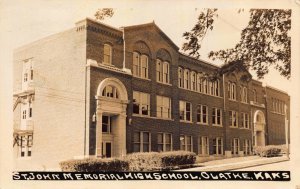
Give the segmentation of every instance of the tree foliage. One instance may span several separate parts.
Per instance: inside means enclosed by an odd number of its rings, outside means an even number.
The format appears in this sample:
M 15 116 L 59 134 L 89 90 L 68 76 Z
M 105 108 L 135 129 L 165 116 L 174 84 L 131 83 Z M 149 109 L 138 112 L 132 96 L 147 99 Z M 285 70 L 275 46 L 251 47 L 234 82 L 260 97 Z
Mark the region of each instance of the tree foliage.
M 114 10 L 111 8 L 101 8 L 103 9 L 98 9 L 94 15 L 97 20 L 104 20 L 106 16 L 107 17 L 112 17 L 114 14 Z
M 291 70 L 291 38 L 289 34 L 291 27 L 291 10 L 275 9 L 251 9 L 249 22 L 245 29 L 242 30 L 240 41 L 236 44 L 234 48 L 215 51 L 211 51 L 208 56 L 211 60 L 220 59 L 228 66 L 220 68 L 220 71 L 224 73 L 230 64 L 237 65 L 236 63 L 239 62 L 238 65 L 247 69 L 252 68 L 256 73 L 258 78 L 263 78 L 269 71 L 270 67 L 274 67 L 283 76 L 288 79 L 290 78 Z M 208 29 L 212 30 L 214 21 L 217 17 L 217 9 L 208 9 L 201 13 L 195 26 L 190 32 L 185 32 L 183 35 L 188 42 L 183 45 L 182 49 L 185 51 L 190 51 L 189 55 L 199 58 L 200 56 L 198 52 L 201 47 L 201 43 Z

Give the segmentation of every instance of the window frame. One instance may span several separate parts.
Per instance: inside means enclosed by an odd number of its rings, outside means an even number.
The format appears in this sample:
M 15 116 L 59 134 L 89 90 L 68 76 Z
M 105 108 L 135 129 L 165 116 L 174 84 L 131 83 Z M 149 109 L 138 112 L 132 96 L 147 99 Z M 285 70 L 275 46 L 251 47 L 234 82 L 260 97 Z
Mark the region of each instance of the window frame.
M 103 63 L 108 65 L 112 65 L 112 45 L 111 45 L 107 43 L 104 44 L 103 55 Z M 109 56 L 107 53 L 106 55 L 106 49 L 105 51 L 106 47 L 110 47 L 108 48 L 109 52 Z M 104 57 L 108 56 L 108 58 L 109 62 L 106 62 L 106 58 Z
M 135 130 L 134 135 L 138 133 L 139 135 L 139 141 L 135 141 L 135 137 L 133 137 L 133 145 L 136 146 L 134 145 L 139 144 L 139 151 L 135 151 L 135 147 L 133 147 L 133 152 L 151 152 L 151 133 L 148 131 L 136 131 Z M 148 142 L 145 143 L 144 140 L 144 133 L 148 133 L 148 138 L 149 138 Z M 144 151 L 144 145 L 147 144 L 148 144 L 148 147 L 149 151 Z
M 198 104 L 197 107 L 196 111 L 197 115 L 196 120 L 198 124 L 201 124 L 208 125 L 208 106 L 206 105 Z M 204 119 L 203 120 L 204 116 L 206 121 L 205 122 L 203 121 Z M 205 115 L 204 113 L 204 108 L 206 113 Z M 199 109 L 200 111 L 200 112 L 198 111 Z M 200 119 L 200 120 L 198 119 L 199 117 Z
M 132 111 L 133 115 L 137 115 L 150 117 L 151 104 L 150 100 L 151 100 L 150 98 L 150 94 L 148 93 L 137 91 L 133 91 L 133 107 Z M 143 104 L 143 102 L 142 95 L 148 96 L 147 97 L 147 103 L 149 104 Z M 139 109 L 139 113 L 135 113 L 134 110 L 134 106 L 137 105 L 138 105 Z M 143 109 L 142 111 L 143 106 L 147 106 L 147 115 L 145 114 L 143 114 Z M 137 102 L 134 102 L 134 96 L 137 96 L 135 95 L 136 93 L 138 97 Z
M 233 110 L 230 110 L 229 113 L 229 126 L 234 128 L 238 128 L 239 126 L 238 112 Z
M 173 141 L 172 134 L 170 133 L 158 132 L 157 135 L 157 150 L 158 152 L 163 152 L 172 151 L 173 149 Z M 170 143 L 167 143 L 166 136 L 169 135 L 170 137 Z M 162 137 L 162 142 L 160 143 L 158 139 L 160 138 L 158 136 L 161 135 Z M 162 145 L 162 150 L 160 151 L 159 149 L 159 145 Z M 170 145 L 170 150 L 167 150 L 167 145 Z
M 192 152 L 193 152 L 193 136 L 191 135 L 180 135 L 180 150 L 187 151 Z M 186 139 L 190 138 L 191 143 L 189 144 L 188 145 L 188 140 Z M 188 150 L 188 146 L 190 146 L 191 151 L 190 149 L 190 151 Z M 182 141 L 184 141 L 184 144 L 182 144 Z
M 161 118 L 171 119 L 171 112 L 172 108 L 171 107 L 171 102 L 172 102 L 170 97 L 163 96 L 157 95 L 156 96 L 156 109 L 157 109 L 156 113 L 156 117 Z M 168 106 L 169 104 L 168 108 L 166 105 L 165 107 L 165 100 L 169 101 L 168 102 Z M 164 112 L 168 112 L 167 115 L 167 117 L 163 116 L 165 115 Z M 159 104 L 159 99 L 161 99 L 162 104 Z M 159 113 L 160 111 L 160 115 Z
M 198 139 L 198 154 L 204 156 L 208 156 L 209 154 L 209 137 L 207 136 L 200 136 Z M 205 152 L 207 153 L 204 153 Z
M 186 101 L 180 100 L 179 103 L 179 117 L 181 122 L 192 122 L 192 103 Z M 185 106 L 184 107 L 183 114 L 184 112 L 183 119 L 181 119 L 181 113 L 182 109 L 181 105 Z M 190 106 L 190 110 L 188 112 L 187 110 L 187 104 L 191 105 Z M 190 117 L 189 115 L 189 121 L 187 118 L 187 114 L 189 113 Z
M 213 107 L 212 110 L 213 110 L 212 117 L 212 126 L 218 126 L 222 127 L 223 124 L 221 123 L 223 122 L 222 117 L 222 110 L 221 108 Z M 216 123 L 218 122 L 218 117 L 220 118 L 220 124 Z M 220 115 L 221 116 L 218 116 L 218 111 L 219 109 Z
M 219 156 L 224 155 L 224 142 L 223 137 L 216 137 L 214 138 L 213 139 L 213 155 Z M 221 150 L 221 153 L 219 153 L 219 150 Z M 221 144 L 218 143 L 221 141 Z
M 240 147 L 240 139 L 238 138 L 232 138 L 231 145 L 231 154 L 234 155 L 239 155 Z
M 33 140 L 33 136 L 32 134 L 29 134 L 25 135 L 21 135 L 20 138 L 21 143 L 19 147 L 19 152 L 18 157 L 21 158 L 28 158 L 32 157 L 32 152 Z

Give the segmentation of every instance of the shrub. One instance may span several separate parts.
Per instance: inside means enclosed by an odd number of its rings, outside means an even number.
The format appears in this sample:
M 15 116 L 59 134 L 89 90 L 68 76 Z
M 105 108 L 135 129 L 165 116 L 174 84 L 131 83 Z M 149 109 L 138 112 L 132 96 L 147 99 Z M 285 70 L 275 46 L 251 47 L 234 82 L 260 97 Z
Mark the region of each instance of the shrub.
M 268 146 L 262 146 L 254 147 L 253 152 L 254 150 L 254 153 L 262 157 L 271 157 L 278 156 L 280 155 L 282 151 L 282 147 L 280 146 L 270 145 Z
M 160 153 L 156 152 L 136 153 L 130 154 L 125 157 L 126 161 L 128 161 L 129 165 L 129 170 L 132 171 L 150 171 L 167 170 L 174 169 L 174 168 L 186 165 L 190 165 L 194 164 L 196 159 L 196 155 L 195 154 L 191 152 L 179 151 L 173 151 L 169 152 L 162 152 Z
M 165 168 L 179 166 L 187 165 L 191 165 L 195 163 L 196 159 L 196 154 L 191 152 L 179 151 L 175 151 L 171 152 L 165 152 L 160 154 L 162 159 L 162 167 Z
M 61 162 L 60 161 L 60 166 L 62 171 L 71 172 L 117 172 L 128 171 L 129 165 L 128 167 L 128 162 L 124 161 L 124 160 L 108 158 L 106 159 L 94 159 L 88 158 L 90 159 L 74 160 L 69 160 Z

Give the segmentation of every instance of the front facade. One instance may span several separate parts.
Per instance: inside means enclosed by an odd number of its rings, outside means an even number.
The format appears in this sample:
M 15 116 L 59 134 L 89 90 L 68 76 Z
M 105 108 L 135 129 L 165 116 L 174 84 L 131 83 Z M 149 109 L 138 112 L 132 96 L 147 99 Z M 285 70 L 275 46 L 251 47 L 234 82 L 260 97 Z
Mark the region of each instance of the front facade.
M 58 162 L 68 159 L 90 157 L 118 157 L 129 153 L 138 152 L 184 150 L 192 151 L 201 156 L 228 157 L 250 155 L 254 146 L 275 145 L 286 144 L 288 140 L 289 94 L 268 86 L 262 86 L 261 82 L 254 80 L 246 81 L 241 79 L 248 71 L 227 74 L 215 80 L 211 80 L 206 76 L 220 68 L 209 63 L 189 57 L 179 52 L 179 48 L 153 23 L 119 28 L 114 28 L 89 19 L 86 19 L 76 23 L 75 27 L 67 31 L 51 36 L 18 49 L 14 52 L 14 150 L 16 169 L 45 170 L 58 167 Z

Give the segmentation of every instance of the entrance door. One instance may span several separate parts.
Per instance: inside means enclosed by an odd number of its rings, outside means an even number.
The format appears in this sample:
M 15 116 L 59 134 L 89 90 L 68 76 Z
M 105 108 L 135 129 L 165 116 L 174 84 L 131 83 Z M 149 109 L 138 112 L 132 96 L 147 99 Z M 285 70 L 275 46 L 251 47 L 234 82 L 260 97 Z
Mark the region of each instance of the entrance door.
M 111 151 L 111 144 L 112 143 L 108 142 L 106 144 L 105 142 L 106 153 L 106 157 L 109 158 L 112 156 Z
M 103 157 L 108 158 L 112 157 L 112 143 L 110 142 L 106 142 L 106 141 L 102 143 L 102 151 Z

